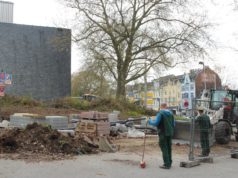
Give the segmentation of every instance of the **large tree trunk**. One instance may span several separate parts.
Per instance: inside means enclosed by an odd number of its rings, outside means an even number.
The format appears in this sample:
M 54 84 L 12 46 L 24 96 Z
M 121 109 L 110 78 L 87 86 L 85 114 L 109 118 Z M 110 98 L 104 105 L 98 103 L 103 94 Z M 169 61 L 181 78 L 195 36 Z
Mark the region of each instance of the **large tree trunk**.
M 117 98 L 118 99 L 122 99 L 122 100 L 126 99 L 126 89 L 125 84 L 126 86 L 125 79 L 119 79 L 117 82 L 116 99 Z
M 126 72 L 128 69 L 128 65 L 124 63 L 123 65 L 123 59 L 118 58 L 117 71 L 118 75 L 117 84 L 116 99 L 123 100 L 127 99 L 126 98 L 126 82 L 127 84 L 126 79 L 127 77 Z M 119 57 L 121 56 L 119 55 L 118 55 Z

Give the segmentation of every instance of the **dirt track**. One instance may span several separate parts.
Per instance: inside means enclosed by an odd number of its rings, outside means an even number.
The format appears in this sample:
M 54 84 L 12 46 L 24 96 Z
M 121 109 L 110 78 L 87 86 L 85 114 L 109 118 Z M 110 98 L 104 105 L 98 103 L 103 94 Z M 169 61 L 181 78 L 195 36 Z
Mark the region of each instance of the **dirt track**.
M 56 160 L 71 159 L 75 158 L 75 150 L 77 150 L 77 147 L 82 148 L 82 144 L 85 145 L 85 143 L 81 140 L 76 141 L 71 138 L 60 136 L 58 132 L 50 131 L 47 128 L 43 130 L 40 128 L 36 127 L 36 129 L 29 129 L 29 128 L 24 131 L 15 130 L 11 132 L 0 135 L 0 145 L 6 144 L 10 144 L 10 146 L 0 147 L 0 158 L 9 159 L 21 159 L 32 162 L 47 161 Z M 119 152 L 122 152 L 134 154 L 141 156 L 143 148 L 143 138 L 123 138 L 119 139 L 111 138 L 111 142 L 118 146 Z M 146 149 L 145 151 L 146 155 L 162 155 L 158 145 L 158 136 L 149 136 L 146 140 Z M 220 156 L 227 155 L 232 147 L 238 148 L 238 142 L 231 141 L 228 145 L 215 145 L 211 147 L 211 156 Z M 175 142 L 173 145 L 173 155 L 187 157 L 189 153 L 189 144 L 182 144 Z M 198 155 L 202 152 L 200 147 L 196 147 L 194 151 L 194 155 Z M 98 153 L 98 150 L 93 148 L 87 147 L 89 153 L 91 152 Z
M 129 138 L 125 138 L 123 139 L 119 139 L 114 141 L 115 144 L 120 146 L 119 147 L 121 152 L 129 152 L 134 153 L 139 155 L 142 153 L 143 147 L 143 139 L 135 139 Z M 237 148 L 238 148 L 238 142 L 236 142 L 233 140 L 227 145 L 218 145 L 216 144 L 211 147 L 211 155 L 218 156 L 227 155 L 232 147 Z M 153 136 L 146 139 L 146 154 L 149 154 L 153 155 L 155 153 L 160 153 L 160 150 L 158 144 L 158 140 L 157 136 Z M 188 155 L 189 151 L 189 146 L 188 144 L 184 144 L 176 143 L 174 144 L 173 145 L 173 154 L 182 155 Z M 196 147 L 194 151 L 195 155 L 199 155 L 201 151 L 201 149 L 200 147 Z

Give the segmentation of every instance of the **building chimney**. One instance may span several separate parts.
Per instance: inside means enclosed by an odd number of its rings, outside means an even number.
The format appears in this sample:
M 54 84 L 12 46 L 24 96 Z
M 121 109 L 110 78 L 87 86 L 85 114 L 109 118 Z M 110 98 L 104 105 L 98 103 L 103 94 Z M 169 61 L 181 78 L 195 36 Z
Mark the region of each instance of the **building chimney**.
M 13 6 L 14 4 L 12 2 L 4 1 L 0 1 L 0 23 L 13 23 Z

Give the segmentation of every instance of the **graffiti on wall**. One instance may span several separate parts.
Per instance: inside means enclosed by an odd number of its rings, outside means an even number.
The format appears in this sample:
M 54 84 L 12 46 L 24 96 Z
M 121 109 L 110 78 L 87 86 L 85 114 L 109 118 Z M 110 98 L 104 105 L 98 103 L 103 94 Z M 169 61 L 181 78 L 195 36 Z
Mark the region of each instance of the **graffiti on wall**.
M 12 83 L 12 74 L 8 74 L 4 72 L 1 72 L 0 75 L 0 96 L 4 96 L 5 94 L 5 89 L 6 85 L 11 85 Z

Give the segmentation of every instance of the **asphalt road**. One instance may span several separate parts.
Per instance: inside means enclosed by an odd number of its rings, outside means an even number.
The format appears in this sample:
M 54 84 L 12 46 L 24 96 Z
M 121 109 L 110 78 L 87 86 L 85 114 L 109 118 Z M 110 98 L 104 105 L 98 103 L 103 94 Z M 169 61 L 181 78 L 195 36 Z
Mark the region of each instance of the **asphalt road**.
M 229 155 L 214 158 L 214 163 L 204 163 L 199 166 L 191 168 L 183 168 L 179 167 L 180 161 L 184 161 L 188 159 L 180 155 L 173 158 L 174 162 L 173 167 L 169 170 L 160 169 L 159 166 L 162 162 L 160 155 L 146 155 L 145 159 L 147 166 L 145 169 L 141 169 L 139 165 L 141 157 L 133 153 L 102 153 L 104 154 L 85 156 L 79 156 L 73 160 L 56 161 L 50 162 L 29 163 L 22 161 L 4 160 L 0 159 L 0 178 L 147 178 L 145 177 L 154 178 L 199 178 L 203 177 L 210 178 L 236 178 L 238 175 L 238 159 L 233 159 L 229 157 Z

